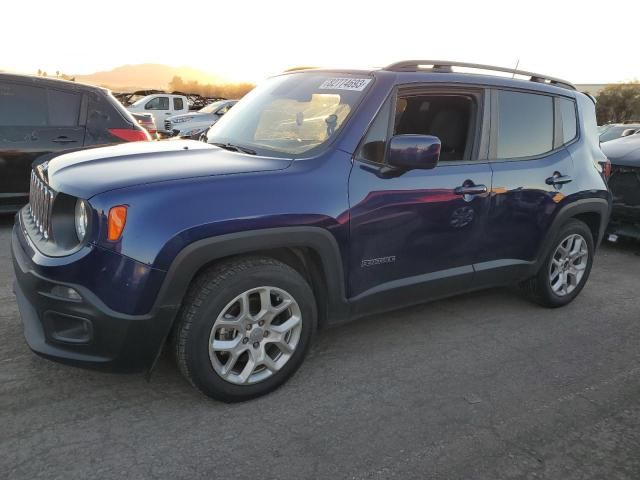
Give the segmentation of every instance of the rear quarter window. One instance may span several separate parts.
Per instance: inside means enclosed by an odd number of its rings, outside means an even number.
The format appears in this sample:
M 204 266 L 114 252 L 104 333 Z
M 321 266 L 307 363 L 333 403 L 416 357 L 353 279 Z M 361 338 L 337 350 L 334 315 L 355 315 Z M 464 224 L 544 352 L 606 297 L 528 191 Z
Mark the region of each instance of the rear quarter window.
M 49 115 L 49 122 L 51 126 L 67 127 L 68 126 L 77 126 L 80 114 L 81 98 L 80 94 L 70 92 L 66 92 L 59 90 L 49 89 L 48 95 Z
M 509 159 L 529 157 L 543 155 L 553 149 L 554 124 L 553 98 L 546 95 L 497 90 L 497 129 L 495 158 L 500 159 Z
M 577 125 L 576 106 L 574 101 L 566 98 L 558 98 L 558 104 L 562 126 L 562 138 L 564 144 L 570 143 L 577 135 Z

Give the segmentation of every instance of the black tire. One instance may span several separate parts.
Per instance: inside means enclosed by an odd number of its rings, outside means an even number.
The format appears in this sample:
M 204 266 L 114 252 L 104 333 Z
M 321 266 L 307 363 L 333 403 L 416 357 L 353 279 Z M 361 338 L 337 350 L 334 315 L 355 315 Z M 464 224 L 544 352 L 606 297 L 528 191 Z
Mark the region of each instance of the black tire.
M 316 330 L 317 312 L 314 295 L 308 283 L 297 271 L 285 264 L 269 257 L 246 257 L 222 262 L 201 274 L 196 278 L 191 286 L 179 313 L 173 341 L 176 359 L 180 371 L 191 384 L 209 397 L 226 402 L 239 402 L 267 394 L 282 385 L 301 365 L 308 350 Z M 279 370 L 264 380 L 257 383 L 242 385 L 231 383 L 220 376 L 213 367 L 209 354 L 209 340 L 212 328 L 218 316 L 229 302 L 242 293 L 261 286 L 270 286 L 282 289 L 290 294 L 298 304 L 301 313 L 302 327 L 297 346 L 288 361 Z
M 520 285 L 531 300 L 545 307 L 554 308 L 563 306 L 568 304 L 576 298 L 579 294 L 588 280 L 592 266 L 595 250 L 592 232 L 586 224 L 576 219 L 572 219 L 563 226 L 558 233 L 549 252 L 537 274 L 533 277 Z M 554 254 L 557 248 L 562 241 L 572 234 L 579 234 L 586 240 L 588 253 L 587 264 L 583 276 L 573 291 L 565 295 L 560 296 L 553 291 L 549 276 L 550 266 Z

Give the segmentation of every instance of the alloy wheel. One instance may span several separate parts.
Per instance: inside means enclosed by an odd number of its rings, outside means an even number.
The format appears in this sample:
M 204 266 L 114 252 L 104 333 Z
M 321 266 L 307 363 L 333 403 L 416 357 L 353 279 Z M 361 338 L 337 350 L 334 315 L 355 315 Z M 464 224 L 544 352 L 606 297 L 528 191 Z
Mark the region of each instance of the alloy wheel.
M 561 241 L 552 256 L 549 271 L 549 279 L 552 291 L 559 296 L 565 296 L 573 292 L 580 283 L 586 270 L 589 258 L 589 253 L 587 243 L 584 237 L 579 234 L 571 234 Z
M 209 355 L 213 368 L 220 377 L 233 384 L 255 384 L 268 378 L 283 368 L 295 351 L 300 339 L 302 328 L 301 310 L 294 298 L 287 292 L 276 287 L 262 286 L 245 291 L 228 303 L 217 318 L 211 330 L 209 341 Z

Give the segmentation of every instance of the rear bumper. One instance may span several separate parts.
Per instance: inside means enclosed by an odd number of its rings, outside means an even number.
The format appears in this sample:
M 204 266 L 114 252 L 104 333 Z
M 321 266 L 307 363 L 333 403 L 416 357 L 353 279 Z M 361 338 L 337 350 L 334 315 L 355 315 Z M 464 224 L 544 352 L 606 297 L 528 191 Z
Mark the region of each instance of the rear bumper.
M 609 226 L 608 224 L 607 233 L 623 237 L 634 238 L 640 240 L 640 206 L 631 206 L 617 203 L 613 205 Z
M 37 273 L 33 262 L 25 253 L 17 237 L 15 225 L 12 237 L 12 253 L 15 276 L 14 289 L 23 323 L 25 340 L 34 352 L 49 359 L 77 366 L 117 372 L 135 372 L 151 368 L 160 351 L 175 314 L 175 309 L 161 308 L 144 315 L 132 315 L 122 314 L 111 309 L 89 290 L 81 285 L 57 281 Z M 68 295 L 69 289 L 77 293 Z

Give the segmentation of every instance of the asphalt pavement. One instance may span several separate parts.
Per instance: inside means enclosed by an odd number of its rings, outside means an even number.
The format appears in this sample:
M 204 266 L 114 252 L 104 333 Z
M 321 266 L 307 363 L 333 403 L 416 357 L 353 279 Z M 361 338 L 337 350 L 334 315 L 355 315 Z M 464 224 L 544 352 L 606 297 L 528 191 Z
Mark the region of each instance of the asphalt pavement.
M 11 286 L 13 275 L 9 249 L 11 218 L 0 218 L 0 479 L 306 479 L 606 479 L 640 479 L 640 244 L 605 244 L 598 253 L 589 283 L 575 302 L 565 308 L 552 310 L 535 306 L 509 288 L 479 292 L 360 320 L 321 332 L 304 365 L 284 387 L 265 397 L 241 404 L 225 405 L 202 396 L 181 377 L 170 354 L 165 354 L 149 383 L 140 375 L 104 374 L 56 364 L 31 354 L 22 336 L 22 327 Z

